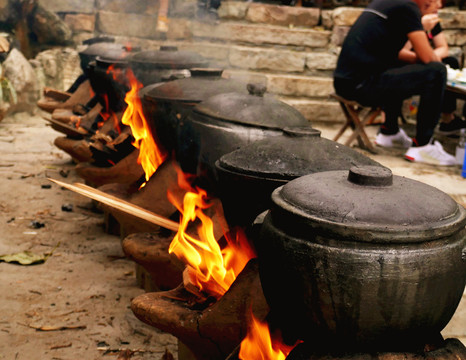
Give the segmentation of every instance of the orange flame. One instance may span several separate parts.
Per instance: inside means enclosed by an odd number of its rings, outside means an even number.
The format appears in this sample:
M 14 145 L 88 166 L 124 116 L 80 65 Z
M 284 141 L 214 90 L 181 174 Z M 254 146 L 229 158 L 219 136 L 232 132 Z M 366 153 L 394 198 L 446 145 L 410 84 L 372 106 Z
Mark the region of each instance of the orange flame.
M 150 128 L 143 113 L 141 100 L 138 95 L 138 91 L 142 88 L 142 84 L 137 80 L 131 69 L 127 69 L 127 75 L 131 88 L 126 94 L 125 101 L 128 105 L 122 117 L 122 123 L 131 127 L 133 137 L 135 138 L 133 145 L 140 150 L 138 160 L 138 164 L 141 164 L 144 170 L 146 181 L 149 179 L 166 158 L 166 154 L 158 147 L 150 130 Z
M 250 328 L 247 335 L 243 340 L 240 346 L 239 359 L 242 360 L 285 360 L 288 355 L 295 346 L 289 346 L 284 344 L 276 339 L 272 340 L 269 327 L 266 322 L 263 323 L 258 321 L 251 313 L 251 318 L 252 320 Z
M 179 229 L 169 247 L 169 253 L 173 253 L 194 270 L 193 284 L 201 291 L 218 299 L 226 292 L 247 263 L 255 254 L 243 232 L 238 230 L 236 235 L 224 234 L 226 245 L 222 248 L 215 239 L 212 219 L 205 215 L 203 211 L 210 206 L 206 191 L 200 188 L 192 189 L 185 175 L 178 168 L 178 185 L 188 191 L 181 205 L 169 191 L 168 196 L 169 200 L 175 205 L 182 215 Z M 200 224 L 197 229 L 199 240 L 186 233 L 187 225 L 199 218 Z

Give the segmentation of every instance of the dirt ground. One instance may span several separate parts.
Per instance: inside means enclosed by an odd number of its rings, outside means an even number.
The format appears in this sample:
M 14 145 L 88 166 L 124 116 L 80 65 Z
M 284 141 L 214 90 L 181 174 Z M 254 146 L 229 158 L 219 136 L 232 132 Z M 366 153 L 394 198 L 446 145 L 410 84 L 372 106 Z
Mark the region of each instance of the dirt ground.
M 49 176 L 69 182 L 81 181 L 73 172 L 74 166 L 69 156 L 55 147 L 52 142 L 60 134 L 51 129 L 41 117 L 23 113 L 5 118 L 0 125 L 0 255 L 29 251 L 38 254 L 54 253 L 42 264 L 25 266 L 4 262 L 0 262 L 0 359 L 45 359 L 62 360 L 118 358 L 119 350 L 129 349 L 135 352 L 131 359 L 161 359 L 166 348 L 177 358 L 177 339 L 144 324 L 135 317 L 130 309 L 130 300 L 143 292 L 136 283 L 134 263 L 124 258 L 119 237 L 103 232 L 103 215 L 92 211 L 92 202 L 84 197 L 63 189 L 47 180 Z M 62 211 L 62 205 L 72 205 L 72 212 Z
M 130 309 L 130 300 L 143 292 L 136 283 L 134 263 L 124 258 L 119 237 L 105 233 L 103 229 L 103 215 L 92 210 L 92 202 L 82 196 L 63 189 L 47 180 L 50 176 L 67 182 L 82 181 L 76 176 L 70 157 L 55 147 L 52 142 L 60 134 L 49 128 L 39 115 L 23 114 L 6 117 L 0 124 L 0 235 L 0 255 L 29 251 L 38 254 L 52 253 L 45 263 L 29 266 L 0 262 L 0 359 L 47 359 L 60 360 L 117 358 L 121 350 L 128 349 L 135 351 L 131 359 L 161 359 L 167 348 L 177 359 L 177 340 L 173 336 L 160 332 L 136 319 Z M 391 167 L 394 173 L 419 179 L 438 187 L 462 201 L 466 198 L 466 180 L 459 175 L 459 169 L 440 170 L 434 167 L 414 166 L 390 154 L 381 153 L 375 159 Z M 446 337 L 457 337 L 466 345 L 466 295 L 462 301 L 452 320 L 442 334 Z M 323 129 L 323 136 L 330 138 L 337 128 Z M 72 205 L 72 211 L 63 211 L 62 206 Z

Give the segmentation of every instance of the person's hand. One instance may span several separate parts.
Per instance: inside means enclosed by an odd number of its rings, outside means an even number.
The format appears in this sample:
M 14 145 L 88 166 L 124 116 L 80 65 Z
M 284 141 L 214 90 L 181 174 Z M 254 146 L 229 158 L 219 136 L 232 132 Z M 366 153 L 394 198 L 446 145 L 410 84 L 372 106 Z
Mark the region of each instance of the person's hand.
M 422 16 L 422 17 L 421 21 L 425 31 L 430 32 L 440 20 L 438 16 L 438 14 L 429 14 Z

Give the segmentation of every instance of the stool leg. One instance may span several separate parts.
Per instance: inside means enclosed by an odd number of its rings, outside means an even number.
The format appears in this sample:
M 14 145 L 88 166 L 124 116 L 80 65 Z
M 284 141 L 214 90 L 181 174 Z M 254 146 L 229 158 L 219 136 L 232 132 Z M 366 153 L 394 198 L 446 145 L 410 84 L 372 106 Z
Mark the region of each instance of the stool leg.
M 364 118 L 362 122 L 359 118 L 359 113 L 361 112 L 352 107 L 349 107 L 348 110 L 354 123 L 355 129 L 350 137 L 346 143 L 347 147 L 357 136 L 360 147 L 364 148 L 369 151 L 373 153 L 378 153 L 375 149 L 370 140 L 365 132 L 364 127 L 368 121 L 375 117 L 372 109 Z
M 346 107 L 346 105 L 341 102 L 339 102 L 346 119 L 345 123 L 335 136 L 333 139 L 333 141 L 337 141 L 343 134 L 346 130 L 346 129 L 352 125 L 352 120 L 351 116 L 348 111 Z

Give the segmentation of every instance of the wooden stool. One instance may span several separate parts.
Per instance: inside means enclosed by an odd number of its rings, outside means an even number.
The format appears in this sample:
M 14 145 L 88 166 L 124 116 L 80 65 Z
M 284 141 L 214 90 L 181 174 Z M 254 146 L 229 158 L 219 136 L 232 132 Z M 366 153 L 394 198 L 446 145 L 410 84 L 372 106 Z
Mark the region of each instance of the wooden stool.
M 353 131 L 349 138 L 345 141 L 344 145 L 349 146 L 356 138 L 360 147 L 367 150 L 372 153 L 377 153 L 374 144 L 369 139 L 364 129 L 365 126 L 373 124 L 376 117 L 380 115 L 381 111 L 381 108 L 369 108 L 361 105 L 355 101 L 346 99 L 334 93 L 329 95 L 338 101 L 346 118 L 346 122 L 336 135 L 333 140 L 336 141 L 342 136 L 346 129 L 350 127 Z

